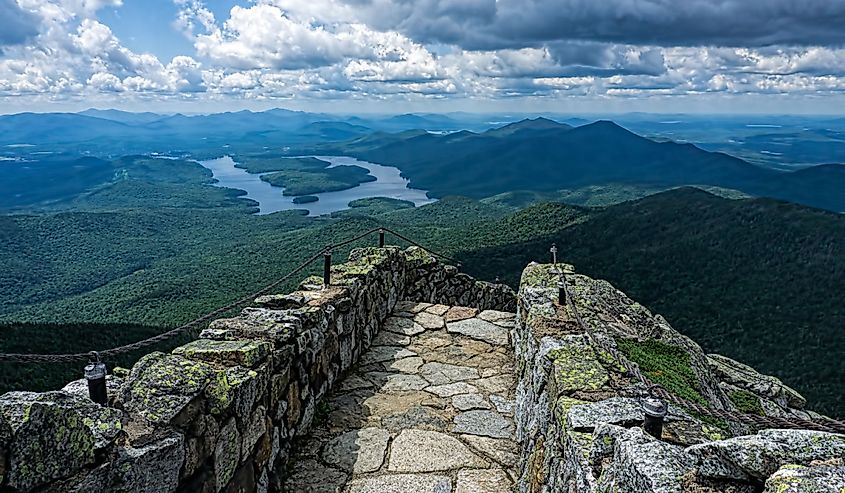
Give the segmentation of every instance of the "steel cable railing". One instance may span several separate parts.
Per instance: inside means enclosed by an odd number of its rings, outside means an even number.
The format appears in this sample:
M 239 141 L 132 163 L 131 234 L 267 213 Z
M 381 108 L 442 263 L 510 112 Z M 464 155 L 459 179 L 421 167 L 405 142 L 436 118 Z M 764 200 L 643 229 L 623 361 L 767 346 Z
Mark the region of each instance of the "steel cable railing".
M 212 320 L 216 317 L 252 302 L 258 297 L 266 294 L 306 268 L 322 256 L 329 255 L 332 250 L 351 244 L 377 232 L 385 231 L 440 258 L 451 261 L 457 261 L 446 256 L 433 251 L 395 231 L 383 227 L 375 228 L 343 241 L 329 245 L 309 257 L 295 268 L 283 276 L 259 290 L 227 305 L 214 310 L 168 331 L 140 341 L 96 352 L 97 358 L 110 358 L 149 347 L 177 337 L 198 326 Z M 95 352 L 83 352 L 85 353 L 48 354 L 0 353 L 0 362 L 26 363 L 87 362 Z

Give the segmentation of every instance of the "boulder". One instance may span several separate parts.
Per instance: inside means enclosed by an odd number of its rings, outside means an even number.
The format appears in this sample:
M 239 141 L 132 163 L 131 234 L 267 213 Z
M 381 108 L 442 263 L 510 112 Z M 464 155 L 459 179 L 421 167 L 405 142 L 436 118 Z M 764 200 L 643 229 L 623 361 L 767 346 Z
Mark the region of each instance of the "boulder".
M 803 430 L 771 429 L 762 431 L 755 435 L 743 436 L 691 446 L 685 450 L 697 461 L 700 475 L 712 478 L 764 481 L 781 467 L 788 464 L 808 465 L 813 461 L 845 458 L 845 436 L 817 431 Z
M 692 458 L 684 452 L 683 448 L 659 441 L 648 435 L 640 428 L 631 428 L 622 433 L 612 431 L 602 436 L 602 440 L 611 440 L 613 449 L 612 460 L 602 473 L 598 480 L 599 491 L 612 491 L 616 493 L 683 493 L 682 477 L 692 469 L 694 462 Z
M 185 447 L 183 435 L 175 434 L 167 437 L 140 447 L 134 447 L 128 446 L 119 448 L 118 456 L 113 465 L 112 470 L 115 476 L 113 487 L 110 491 L 119 491 L 123 493 L 173 493 L 179 485 L 180 470 L 185 460 Z
M 6 473 L 6 482 L 13 490 L 26 492 L 57 479 L 73 476 L 82 468 L 94 462 L 94 452 L 97 440 L 90 425 L 86 423 L 86 405 L 80 398 L 61 392 L 36 393 L 30 392 L 11 392 L 0 396 L 0 438 L 6 434 L 8 469 Z
M 254 308 L 250 307 L 244 309 L 239 317 L 224 319 L 218 319 L 211 322 L 208 328 L 201 333 L 201 337 L 207 339 L 225 340 L 246 339 L 261 339 L 271 342 L 278 347 L 287 343 L 298 333 L 302 326 L 302 320 L 294 310 L 274 310 L 263 308 Z
M 134 366 L 124 389 L 125 410 L 137 413 L 154 424 L 169 424 L 178 418 L 182 422 L 190 421 L 203 407 L 202 396 L 209 382 L 218 378 L 220 372 L 207 363 L 188 359 L 181 356 L 155 352 L 142 357 Z
M 749 366 L 724 356 L 716 354 L 707 354 L 707 361 L 712 372 L 721 380 L 727 383 L 772 400 L 784 407 L 803 409 L 806 404 L 806 399 L 793 389 L 787 386 L 776 377 L 761 374 Z
M 783 466 L 766 480 L 764 493 L 842 493 L 845 489 L 845 465 L 841 459 L 836 464 L 822 464 L 810 466 L 804 466 L 792 464 Z
M 273 347 L 269 342 L 254 340 L 226 340 L 222 341 L 203 339 L 198 339 L 173 350 L 173 355 L 180 355 L 190 359 L 231 366 L 238 365 L 249 368 L 253 368 L 266 359 Z

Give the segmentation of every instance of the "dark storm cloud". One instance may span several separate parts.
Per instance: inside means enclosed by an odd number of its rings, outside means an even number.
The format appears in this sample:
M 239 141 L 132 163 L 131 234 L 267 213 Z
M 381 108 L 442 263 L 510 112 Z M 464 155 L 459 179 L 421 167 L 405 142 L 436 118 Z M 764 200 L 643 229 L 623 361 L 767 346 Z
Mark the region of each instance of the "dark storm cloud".
M 393 0 L 394 8 L 371 11 L 371 20 L 385 28 L 398 28 L 420 41 L 454 43 L 468 49 L 491 49 L 533 46 L 555 40 L 583 40 L 630 44 L 670 46 L 696 46 L 703 45 L 755 47 L 779 44 L 836 46 L 845 44 L 845 0 L 421 0 L 413 2 Z M 357 5 L 368 4 L 359 0 Z
M 589 42 L 552 42 L 548 47 L 550 53 L 557 64 L 567 70 L 561 75 L 568 76 L 587 76 L 592 75 L 605 77 L 612 75 L 649 75 L 656 76 L 666 73 L 665 61 L 661 49 L 639 49 L 635 47 Z
M 38 18 L 30 13 L 20 8 L 15 0 L 0 0 L 0 46 L 9 45 L 21 44 L 37 34 Z

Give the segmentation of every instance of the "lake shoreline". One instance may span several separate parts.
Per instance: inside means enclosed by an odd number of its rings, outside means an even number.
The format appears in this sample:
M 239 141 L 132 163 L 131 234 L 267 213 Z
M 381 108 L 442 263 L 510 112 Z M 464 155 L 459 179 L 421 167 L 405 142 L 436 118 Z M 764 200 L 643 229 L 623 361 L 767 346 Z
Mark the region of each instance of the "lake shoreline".
M 229 154 L 213 159 L 196 161 L 211 171 L 216 182 L 213 186 L 243 190 L 247 194 L 242 196 L 258 203 L 258 216 L 286 210 L 306 210 L 310 216 L 318 216 L 349 209 L 349 203 L 355 200 L 377 197 L 384 197 L 408 201 L 418 206 L 436 201 L 428 196 L 425 190 L 409 188 L 409 180 L 402 177 L 398 168 L 368 162 L 345 156 L 291 156 L 292 158 L 313 157 L 330 163 L 329 168 L 339 166 L 357 166 L 366 169 L 375 179 L 345 189 L 305 194 L 317 198 L 317 200 L 305 203 L 295 203 L 294 198 L 301 196 L 284 195 L 284 187 L 274 186 L 261 178 L 265 173 L 249 173 L 246 169 L 236 166 L 237 162 Z

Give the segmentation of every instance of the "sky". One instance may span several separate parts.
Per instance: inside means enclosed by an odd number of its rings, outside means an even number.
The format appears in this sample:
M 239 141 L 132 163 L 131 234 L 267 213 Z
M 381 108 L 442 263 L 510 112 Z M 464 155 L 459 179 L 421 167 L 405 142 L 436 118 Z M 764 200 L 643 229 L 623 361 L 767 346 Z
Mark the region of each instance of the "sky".
M 613 113 L 630 111 L 708 113 L 845 114 L 845 0 L 0 0 L 0 114 L 27 111 L 76 111 L 91 107 L 144 111 L 208 112 L 279 107 L 318 111 L 391 113 L 422 111 Z

